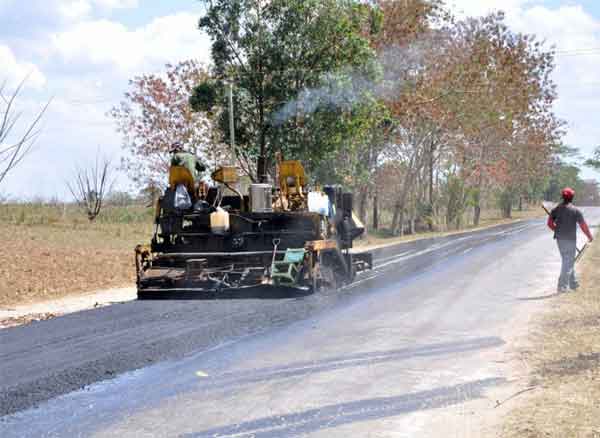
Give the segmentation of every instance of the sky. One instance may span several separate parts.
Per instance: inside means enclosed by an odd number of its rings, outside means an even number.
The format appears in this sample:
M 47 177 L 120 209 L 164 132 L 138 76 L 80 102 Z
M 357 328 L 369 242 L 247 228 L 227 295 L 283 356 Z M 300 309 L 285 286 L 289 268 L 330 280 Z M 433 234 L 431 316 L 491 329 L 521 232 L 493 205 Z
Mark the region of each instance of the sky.
M 26 119 L 52 97 L 52 101 L 43 121 L 43 130 L 34 152 L 0 185 L 0 195 L 23 199 L 67 197 L 66 183 L 76 164 L 88 163 L 100 151 L 117 163 L 122 155 L 121 138 L 107 112 L 122 99 L 131 78 L 142 73 L 161 73 L 165 64 L 190 59 L 210 63 L 210 41 L 196 27 L 202 12 L 200 1 L 191 0 L 0 0 L 0 80 L 13 87 L 24 77 L 28 77 L 19 107 Z M 559 51 L 554 78 L 558 86 L 559 97 L 555 112 L 569 124 L 565 143 L 578 147 L 587 156 L 600 141 L 600 1 L 593 0 L 447 0 L 449 7 L 458 17 L 482 15 L 495 10 L 505 10 L 508 24 L 515 31 L 535 34 L 549 46 L 554 45 Z M 116 189 L 132 190 L 129 179 L 123 174 L 118 178 Z M 585 168 L 583 177 L 600 179 L 599 173 Z

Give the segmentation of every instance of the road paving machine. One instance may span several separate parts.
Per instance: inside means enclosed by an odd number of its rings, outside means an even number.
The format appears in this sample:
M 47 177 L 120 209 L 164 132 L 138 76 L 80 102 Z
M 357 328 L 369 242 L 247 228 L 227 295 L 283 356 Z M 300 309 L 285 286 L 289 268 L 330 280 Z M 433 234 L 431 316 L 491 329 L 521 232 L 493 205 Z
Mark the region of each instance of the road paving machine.
M 275 184 L 261 183 L 248 183 L 245 190 L 240 189 L 240 177 L 235 167 L 221 167 L 212 173 L 213 186 L 202 183 L 197 186 L 191 174 L 185 167 L 171 166 L 169 172 L 169 186 L 157 203 L 155 218 L 155 232 L 150 245 L 138 245 L 135 250 L 138 298 L 149 298 L 170 292 L 217 292 L 230 289 L 269 286 L 318 290 L 322 288 L 333 289 L 352 282 L 357 272 L 372 268 L 372 255 L 367 252 L 358 253 L 350 251 L 354 240 L 364 233 L 364 227 L 353 212 L 353 194 L 345 192 L 338 186 L 326 186 L 319 190 L 309 190 L 304 168 L 299 161 L 285 161 L 277 159 Z

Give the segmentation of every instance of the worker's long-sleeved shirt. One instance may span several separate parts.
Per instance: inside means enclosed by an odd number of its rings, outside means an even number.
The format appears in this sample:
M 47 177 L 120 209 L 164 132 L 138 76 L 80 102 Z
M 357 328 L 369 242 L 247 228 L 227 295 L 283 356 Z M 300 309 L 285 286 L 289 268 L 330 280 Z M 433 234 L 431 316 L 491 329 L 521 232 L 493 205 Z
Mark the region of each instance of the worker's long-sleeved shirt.
M 205 169 L 205 167 L 198 157 L 190 153 L 186 152 L 178 152 L 172 155 L 171 162 L 171 166 L 179 166 L 186 167 L 189 171 L 193 178 L 196 183 L 199 179 L 200 175 Z

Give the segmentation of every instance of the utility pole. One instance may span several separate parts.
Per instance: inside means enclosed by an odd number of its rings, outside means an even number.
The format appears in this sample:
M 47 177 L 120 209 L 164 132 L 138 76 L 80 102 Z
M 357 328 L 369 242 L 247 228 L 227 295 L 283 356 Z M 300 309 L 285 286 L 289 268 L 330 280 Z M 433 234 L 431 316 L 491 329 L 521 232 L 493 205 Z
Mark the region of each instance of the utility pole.
M 228 88 L 229 114 L 230 139 L 231 155 L 231 161 L 232 167 L 236 165 L 235 140 L 234 115 L 233 110 L 234 112 L 233 99 L 233 80 L 229 80 L 228 83 L 229 87 Z

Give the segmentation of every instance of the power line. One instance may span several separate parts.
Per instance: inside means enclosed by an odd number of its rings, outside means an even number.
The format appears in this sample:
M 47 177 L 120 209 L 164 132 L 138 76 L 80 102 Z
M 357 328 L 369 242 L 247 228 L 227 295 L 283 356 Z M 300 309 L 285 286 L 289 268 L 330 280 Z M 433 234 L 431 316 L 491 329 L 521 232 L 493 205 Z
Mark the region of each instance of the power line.
M 564 57 L 583 56 L 596 55 L 600 55 L 600 47 L 591 47 L 589 48 L 580 48 L 570 49 L 556 50 L 555 53 L 557 56 Z
M 581 47 L 582 48 L 563 49 L 558 49 L 557 48 L 556 53 L 570 52 L 577 51 L 596 51 L 600 50 L 600 47 L 589 47 L 585 48 Z

